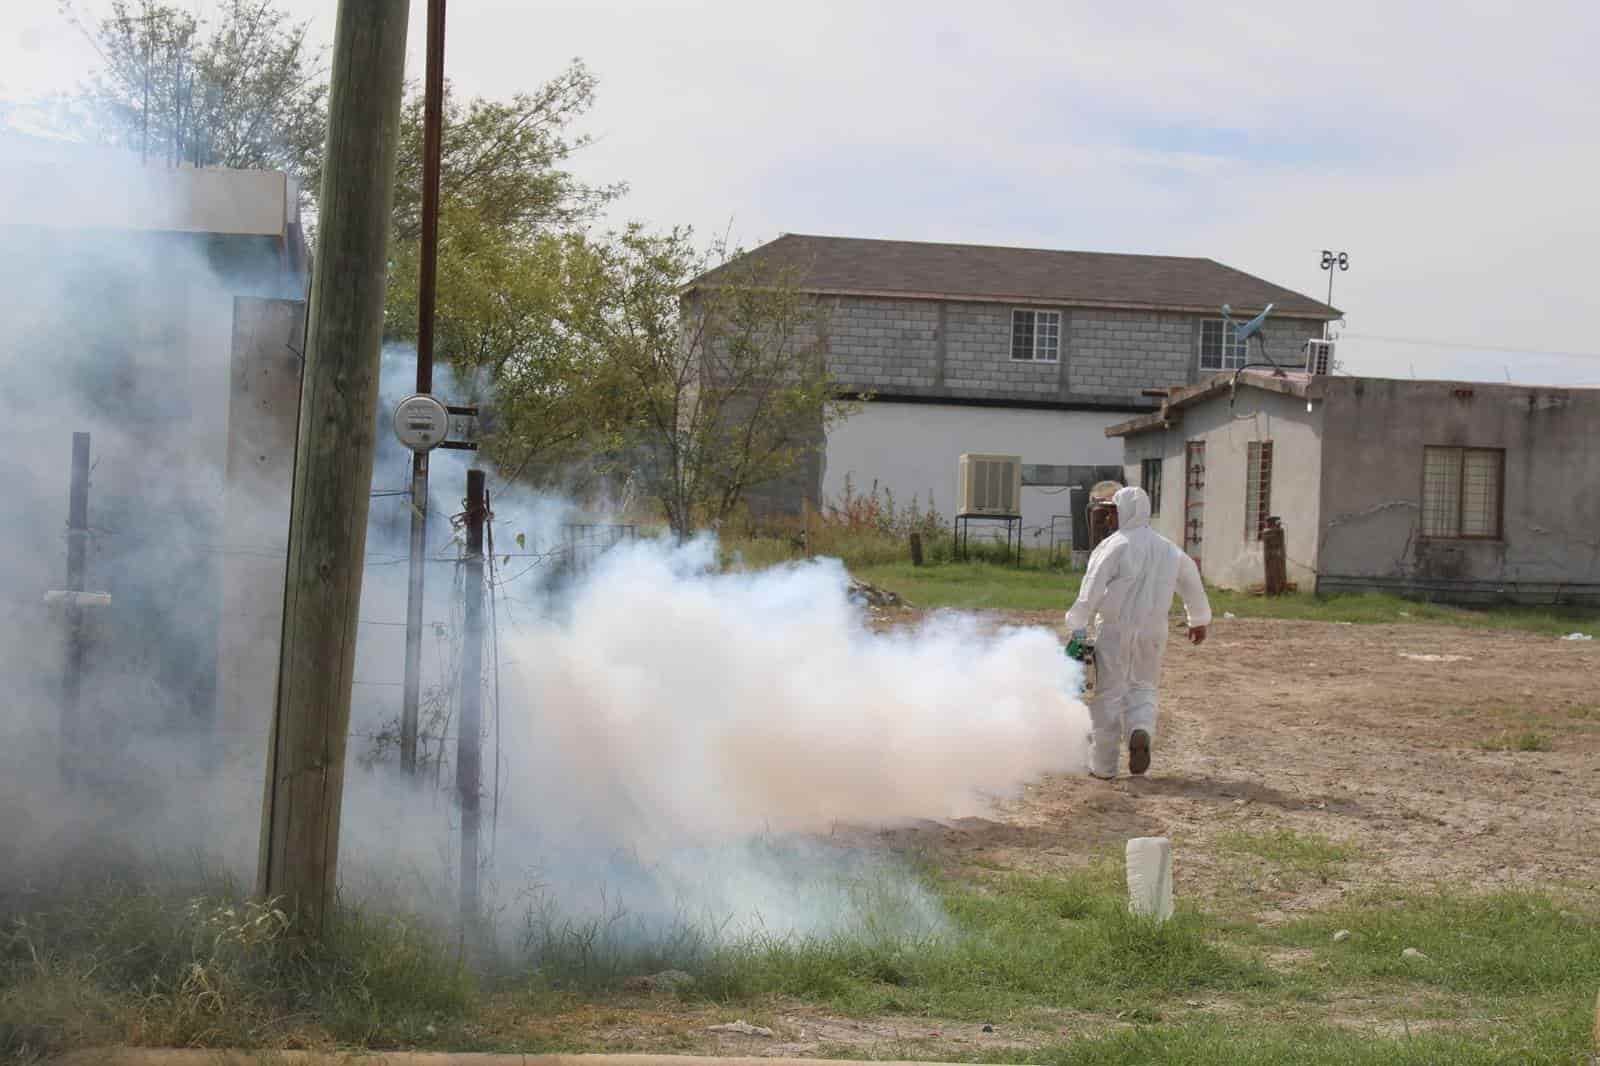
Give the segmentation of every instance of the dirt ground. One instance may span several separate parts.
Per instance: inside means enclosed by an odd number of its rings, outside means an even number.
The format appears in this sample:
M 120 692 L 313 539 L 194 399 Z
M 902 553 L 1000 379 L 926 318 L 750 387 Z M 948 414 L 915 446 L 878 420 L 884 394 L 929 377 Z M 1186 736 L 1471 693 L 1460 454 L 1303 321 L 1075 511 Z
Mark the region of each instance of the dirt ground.
M 1417 625 L 1377 626 L 1219 619 L 1204 647 L 1190 647 L 1176 631 L 1167 656 L 1154 762 L 1148 777 L 1107 783 L 1083 777 L 1051 777 L 1029 785 L 1020 799 L 1001 805 L 992 816 L 861 833 L 885 846 L 919 849 L 952 870 L 1064 871 L 1119 849 L 1130 836 L 1163 835 L 1173 838 L 1175 892 L 1207 910 L 1270 924 L 1383 884 L 1492 887 L 1521 885 L 1591 891 L 1600 886 L 1600 851 L 1593 847 L 1600 818 L 1600 644 L 1524 634 Z M 525 1020 L 531 1038 L 547 1027 L 597 1050 L 670 1050 L 755 1055 L 896 1054 L 930 1058 L 974 1055 L 982 1048 L 1030 1046 L 1050 1037 L 1044 1033 L 984 1032 L 982 1025 L 915 1018 L 842 1019 L 799 1004 L 745 1017 L 773 1031 L 771 1037 L 715 1032 L 725 1012 L 660 999 Z M 1288 829 L 1351 845 L 1355 858 L 1339 865 L 1336 877 L 1283 877 L 1227 842 Z M 1059 1033 L 1084 1035 L 1123 1023 L 1061 1012 Z M 1385 1027 L 1364 1003 L 1332 1018 L 1375 1031 Z M 1059 615 L 995 614 L 993 622 L 1056 625 Z M 885 626 L 915 621 L 913 611 L 879 620 Z M 1233 1010 L 1229 1005 L 1195 1003 L 1196 1010 Z
M 1218 620 L 1204 646 L 1192 648 L 1175 633 L 1166 658 L 1154 760 L 1148 776 L 1107 783 L 1076 777 L 1046 778 L 990 819 L 912 829 L 953 859 L 1023 869 L 1065 868 L 1138 834 L 1173 838 L 1175 893 L 1205 902 L 1254 890 L 1264 921 L 1294 909 L 1327 905 L 1334 894 L 1385 882 L 1595 888 L 1600 884 L 1600 852 L 1589 846 L 1600 820 L 1600 645 L 1528 634 L 1421 625 L 1368 626 L 1259 620 Z M 1282 827 L 1355 844 L 1360 860 L 1346 865 L 1336 886 L 1282 888 L 1242 883 L 1238 858 L 1215 846 L 1220 833 L 1268 833 Z M 1059 616 L 1010 615 L 1007 620 L 1053 625 Z M 1543 750 L 1515 750 L 1528 733 Z

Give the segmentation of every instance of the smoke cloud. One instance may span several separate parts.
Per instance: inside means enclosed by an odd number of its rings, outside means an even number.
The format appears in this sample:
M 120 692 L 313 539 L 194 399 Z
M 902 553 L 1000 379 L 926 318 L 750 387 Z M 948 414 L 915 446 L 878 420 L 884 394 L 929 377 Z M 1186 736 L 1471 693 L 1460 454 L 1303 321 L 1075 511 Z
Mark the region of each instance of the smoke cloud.
M 434 452 L 428 523 L 423 677 L 424 787 L 400 778 L 396 744 L 404 661 L 410 460 L 388 428 L 393 405 L 411 390 L 415 354 L 397 347 L 384 353 L 341 841 L 343 892 L 452 919 L 460 825 L 453 788 L 456 715 L 463 683 L 484 689 L 485 894 L 503 932 L 535 915 L 543 928 L 600 918 L 620 941 L 651 940 L 687 926 L 721 935 L 822 933 L 867 927 L 922 933 L 942 928 L 941 908 L 906 870 L 834 829 L 975 814 L 1040 774 L 1082 768 L 1088 716 L 1072 697 L 1079 675 L 1047 630 L 991 628 L 958 615 L 934 616 L 919 627 L 879 634 L 850 596 L 843 566 L 826 560 L 756 573 L 722 573 L 711 538 L 676 546 L 631 529 L 618 545 L 573 565 L 571 523 L 619 520 L 491 480 L 497 555 L 483 669 L 463 671 L 458 514 L 471 452 Z M 0 169 L 31 202 L 0 215 L 0 280 L 11 298 L 12 325 L 0 339 L 0 416 L 11 433 L 0 491 L 0 671 L 9 695 L 0 715 L 0 893 L 74 854 L 103 865 L 111 844 L 134 854 L 207 854 L 248 886 L 254 876 L 275 647 L 249 645 L 253 673 L 233 669 L 222 590 L 231 582 L 253 612 L 282 594 L 269 577 L 282 549 L 288 502 L 241 491 L 228 457 L 257 461 L 239 449 L 235 297 L 302 298 L 299 280 L 260 242 L 105 226 L 101 217 L 175 211 L 163 172 L 86 166 L 33 144 L 78 183 L 23 179 L 44 172 L 0 138 Z M 65 525 L 72 432 L 92 433 L 87 589 L 111 593 L 111 605 L 85 612 L 80 777 L 60 776 L 64 620 L 43 598 L 65 582 Z M 479 390 L 439 369 L 439 392 L 452 402 L 473 402 Z
M 848 596 L 848 574 L 835 559 L 755 573 L 716 574 L 715 543 L 708 538 L 675 550 L 648 544 L 617 551 L 579 588 L 563 618 L 511 638 L 531 700 L 515 712 L 535 719 L 529 746 L 541 753 L 541 778 L 557 771 L 565 786 L 564 807 L 599 835 L 640 848 L 659 840 L 718 840 L 757 832 L 824 832 L 835 822 L 866 823 L 973 815 L 1042 773 L 1082 768 L 1086 716 L 1067 693 L 1075 690 L 1076 669 L 1048 630 L 1017 629 L 990 635 L 971 617 L 943 615 L 914 630 L 875 634 Z

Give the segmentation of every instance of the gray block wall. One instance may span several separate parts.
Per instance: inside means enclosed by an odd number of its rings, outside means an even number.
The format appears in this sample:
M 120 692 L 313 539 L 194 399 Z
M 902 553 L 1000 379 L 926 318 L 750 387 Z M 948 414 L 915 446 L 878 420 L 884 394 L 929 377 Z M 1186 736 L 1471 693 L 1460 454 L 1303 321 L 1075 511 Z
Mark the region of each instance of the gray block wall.
M 841 296 L 825 298 L 827 342 L 832 371 L 841 384 L 878 393 L 942 398 L 1092 403 L 1144 408 L 1155 405 L 1141 390 L 1194 383 L 1203 376 L 1199 366 L 1200 321 L 1207 316 L 1028 305 Z M 1055 363 L 1011 360 L 1012 310 L 1031 307 L 1061 312 L 1061 358 Z M 1289 319 L 1270 321 L 1265 331 L 1270 355 L 1287 366 L 1300 367 L 1302 340 L 1321 335 L 1321 323 Z M 1259 348 L 1252 343 L 1250 358 L 1259 360 Z
M 957 395 L 996 399 L 1012 398 L 1040 400 L 1062 399 L 1062 363 L 1011 360 L 1012 305 L 985 303 L 948 303 L 946 317 L 948 325 L 945 364 L 945 387 Z M 1071 311 L 1059 308 L 1038 308 L 1059 311 L 1062 315 L 1060 345 L 1063 353 L 1070 343 Z
M 1190 383 L 1198 372 L 1198 319 L 1185 315 L 1131 311 L 1083 310 L 1074 312 L 1072 346 L 1069 356 L 1068 381 L 1073 393 L 1089 397 L 1129 397 L 1143 404 L 1152 402 L 1140 396 L 1141 390 Z
M 882 389 L 935 388 L 938 384 L 940 304 L 933 301 L 890 300 L 863 298 L 841 298 L 829 301 L 828 336 L 832 371 L 840 381 Z

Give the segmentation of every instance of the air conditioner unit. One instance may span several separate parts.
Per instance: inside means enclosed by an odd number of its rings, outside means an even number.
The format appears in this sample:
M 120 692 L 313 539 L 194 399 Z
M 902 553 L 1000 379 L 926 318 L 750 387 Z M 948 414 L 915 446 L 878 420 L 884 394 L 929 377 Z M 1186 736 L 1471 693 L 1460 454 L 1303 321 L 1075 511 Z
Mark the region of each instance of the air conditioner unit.
M 968 515 L 1016 516 L 1020 514 L 1021 478 L 1021 457 L 1013 455 L 969 454 L 960 455 L 958 470 L 958 488 L 959 514 Z
M 1331 340 L 1309 339 L 1305 343 L 1305 373 L 1314 376 L 1324 376 L 1330 374 L 1333 363 L 1335 342 Z

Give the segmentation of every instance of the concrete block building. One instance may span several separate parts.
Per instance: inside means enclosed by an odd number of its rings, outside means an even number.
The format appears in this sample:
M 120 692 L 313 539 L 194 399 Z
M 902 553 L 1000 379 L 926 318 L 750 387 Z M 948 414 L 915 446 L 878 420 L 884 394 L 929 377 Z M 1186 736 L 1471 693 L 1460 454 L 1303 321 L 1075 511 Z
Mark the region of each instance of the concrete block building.
M 958 458 L 963 452 L 1019 454 L 1026 468 L 1089 469 L 1122 463 L 1120 443 L 1105 436 L 1106 427 L 1156 408 L 1149 391 L 1241 367 L 1247 356 L 1218 310 L 1228 303 L 1239 321 L 1273 303 L 1266 334 L 1269 351 L 1298 364 L 1305 339 L 1319 337 L 1338 311 L 1322 303 L 1209 259 L 787 235 L 749 252 L 764 274 L 780 276 L 819 302 L 829 365 L 843 392 L 867 398 L 860 412 L 831 428 L 815 464 L 794 481 L 754 495 L 772 508 L 798 511 L 802 500 L 838 500 L 848 480 L 856 492 L 888 489 L 902 505 L 914 500 L 949 519 L 955 514 Z M 1056 517 L 1083 504 L 1057 476 L 1025 485 L 1021 510 L 1031 546 Z M 711 271 L 688 289 L 716 284 L 720 271 Z
M 1284 525 L 1289 579 L 1318 592 L 1386 591 L 1449 602 L 1600 603 L 1600 443 L 1591 428 L 1600 420 L 1600 389 L 1286 374 L 1248 370 L 1173 390 L 1160 409 L 1108 428 L 1107 435 L 1123 444 L 1126 479 L 1145 486 L 1159 504 L 1154 526 L 1196 558 L 1208 582 L 1238 589 L 1264 582 L 1260 532 L 1266 517 L 1279 517 Z

